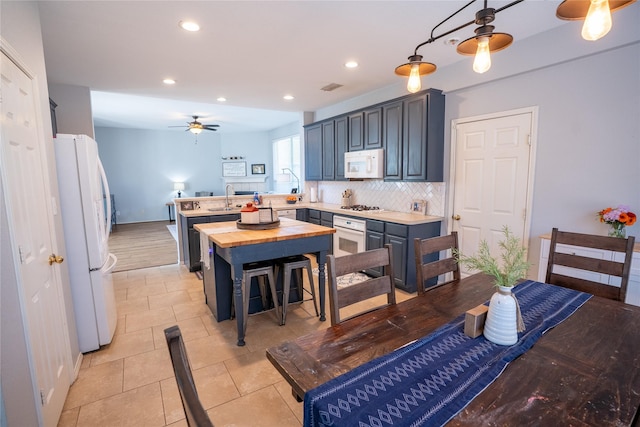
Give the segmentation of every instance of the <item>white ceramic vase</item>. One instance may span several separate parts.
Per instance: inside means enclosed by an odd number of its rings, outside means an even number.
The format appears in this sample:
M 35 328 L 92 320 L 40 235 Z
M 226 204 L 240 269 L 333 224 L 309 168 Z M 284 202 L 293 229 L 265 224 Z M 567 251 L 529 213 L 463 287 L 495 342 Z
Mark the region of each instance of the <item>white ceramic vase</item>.
M 517 316 L 518 312 L 517 303 L 511 291 L 512 287 L 498 286 L 498 290 L 491 298 L 489 307 L 484 327 L 483 335 L 491 342 L 501 345 L 512 345 L 516 343 L 518 339 L 518 327 Z

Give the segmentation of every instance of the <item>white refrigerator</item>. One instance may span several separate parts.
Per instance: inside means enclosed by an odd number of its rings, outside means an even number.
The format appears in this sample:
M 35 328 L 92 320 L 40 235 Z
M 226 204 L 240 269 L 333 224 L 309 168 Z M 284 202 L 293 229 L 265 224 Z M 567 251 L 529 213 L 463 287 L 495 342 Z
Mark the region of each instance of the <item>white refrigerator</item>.
M 117 262 L 116 256 L 109 252 L 108 240 L 111 229 L 111 202 L 109 189 L 105 173 L 98 155 L 98 147 L 96 141 L 85 135 L 58 134 L 54 141 L 60 199 L 60 207 L 65 239 L 66 252 L 80 351 L 84 353 L 98 349 L 102 345 L 110 343 L 115 331 L 117 319 L 116 305 L 111 273 Z

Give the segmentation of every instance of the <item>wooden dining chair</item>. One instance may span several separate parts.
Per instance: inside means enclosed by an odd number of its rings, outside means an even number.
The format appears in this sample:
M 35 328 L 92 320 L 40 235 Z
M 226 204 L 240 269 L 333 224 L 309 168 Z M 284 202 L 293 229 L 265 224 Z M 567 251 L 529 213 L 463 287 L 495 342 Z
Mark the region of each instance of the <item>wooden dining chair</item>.
M 169 350 L 177 384 L 185 413 L 188 427 L 214 427 L 207 413 L 199 400 L 181 333 L 180 328 L 176 325 L 164 330 L 165 336 Z
M 547 270 L 545 282 L 607 298 L 625 302 L 635 239 L 632 235 L 626 239 L 561 231 L 553 227 L 551 238 Z M 566 245 L 610 251 L 616 253 L 621 253 L 624 259 L 623 261 L 609 260 L 593 258 L 558 250 L 558 245 Z M 589 280 L 583 277 L 589 272 L 593 272 L 611 276 L 621 277 L 620 287 Z M 572 271 L 557 271 L 553 266 L 566 267 L 576 269 Z
M 426 290 L 431 290 L 449 283 L 452 281 L 447 281 L 443 283 L 436 284 L 427 288 L 424 283 L 430 279 L 451 272 L 453 273 L 453 280 L 460 280 L 460 270 L 457 262 L 453 255 L 453 249 L 458 250 L 458 241 L 457 232 L 453 231 L 450 235 L 424 239 L 414 238 L 414 245 L 417 285 L 417 291 L 419 295 L 424 294 Z M 450 251 L 448 258 L 438 259 L 438 256 L 441 251 Z M 433 261 L 425 260 L 425 258 L 436 259 Z
M 332 326 L 340 323 L 346 320 L 388 305 L 396 304 L 395 287 L 392 264 L 393 260 L 392 244 L 386 244 L 383 248 L 337 257 L 328 254 L 327 260 L 331 322 Z M 387 303 L 370 308 L 344 318 L 340 317 L 340 309 L 385 294 L 387 298 Z M 346 284 L 349 274 L 360 273 L 364 275 L 363 270 L 383 266 L 381 277 L 360 276 L 367 277 L 364 281 Z

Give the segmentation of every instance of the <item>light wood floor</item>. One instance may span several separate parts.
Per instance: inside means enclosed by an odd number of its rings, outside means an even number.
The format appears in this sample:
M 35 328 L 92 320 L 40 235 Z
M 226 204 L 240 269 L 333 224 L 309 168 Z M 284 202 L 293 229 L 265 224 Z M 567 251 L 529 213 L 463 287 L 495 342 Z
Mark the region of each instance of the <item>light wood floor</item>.
M 139 223 L 119 224 L 113 230 L 109 239 L 109 248 L 118 258 L 114 272 L 125 271 L 172 264 L 178 263 L 177 243 L 167 228 L 168 221 L 156 221 Z

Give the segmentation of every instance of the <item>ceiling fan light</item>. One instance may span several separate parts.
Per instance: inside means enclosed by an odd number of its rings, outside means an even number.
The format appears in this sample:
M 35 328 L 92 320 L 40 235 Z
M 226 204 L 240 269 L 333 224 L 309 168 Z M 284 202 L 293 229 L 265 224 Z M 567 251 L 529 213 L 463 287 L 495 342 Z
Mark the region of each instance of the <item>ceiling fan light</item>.
M 189 131 L 197 135 L 201 133 L 203 129 L 200 127 L 193 126 L 189 128 Z

